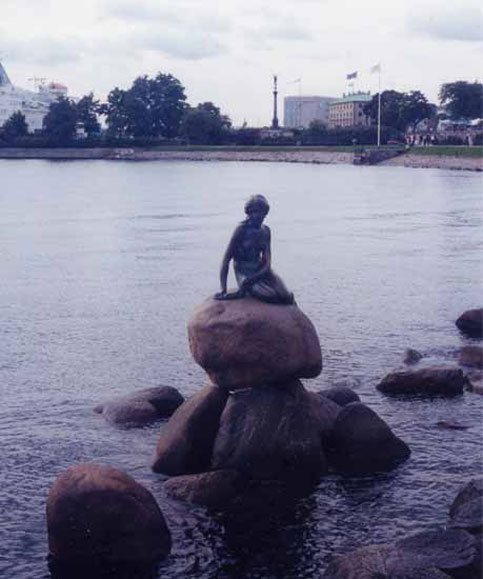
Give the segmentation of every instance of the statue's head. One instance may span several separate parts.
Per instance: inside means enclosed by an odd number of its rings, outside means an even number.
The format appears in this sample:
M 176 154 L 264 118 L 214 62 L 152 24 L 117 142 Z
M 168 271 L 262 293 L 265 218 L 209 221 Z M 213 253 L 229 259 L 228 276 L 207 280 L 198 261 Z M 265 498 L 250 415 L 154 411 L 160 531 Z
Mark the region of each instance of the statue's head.
M 263 219 L 268 213 L 270 208 L 268 201 L 263 195 L 254 195 L 249 198 L 245 205 L 245 212 L 247 216 L 254 213 L 258 213 L 263 215 Z

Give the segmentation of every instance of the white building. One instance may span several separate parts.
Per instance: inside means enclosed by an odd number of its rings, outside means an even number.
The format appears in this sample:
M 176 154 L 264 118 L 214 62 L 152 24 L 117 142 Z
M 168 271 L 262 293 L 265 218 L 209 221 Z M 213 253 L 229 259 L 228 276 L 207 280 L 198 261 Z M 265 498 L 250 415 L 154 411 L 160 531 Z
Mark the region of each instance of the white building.
M 284 98 L 284 127 L 293 128 L 308 128 L 310 124 L 314 119 L 328 125 L 329 115 L 329 105 L 332 101 L 336 100 L 335 97 L 319 96 L 288 96 Z
M 57 83 L 50 83 L 46 85 L 40 85 L 36 92 L 14 86 L 11 82 L 1 63 L 0 64 L 0 127 L 16 112 L 20 111 L 25 117 L 28 126 L 29 132 L 34 132 L 42 129 L 43 119 L 47 113 L 51 103 L 56 101 L 61 96 L 67 97 L 67 87 Z

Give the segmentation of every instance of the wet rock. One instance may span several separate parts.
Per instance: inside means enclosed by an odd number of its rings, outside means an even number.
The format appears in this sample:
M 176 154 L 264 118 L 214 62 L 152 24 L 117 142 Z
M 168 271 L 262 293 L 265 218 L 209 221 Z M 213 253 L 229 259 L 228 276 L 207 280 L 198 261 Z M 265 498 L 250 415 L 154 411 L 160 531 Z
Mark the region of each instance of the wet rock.
M 49 493 L 47 503 L 47 517 L 48 537 L 51 565 L 54 576 L 72 577 L 79 573 L 85 577 L 94 576 L 94 570 L 136 569 L 140 578 L 144 571 L 149 571 L 157 561 L 167 556 L 171 548 L 171 537 L 163 516 L 152 494 L 128 475 L 113 468 L 92 463 L 82 463 L 70 468 L 59 476 Z M 120 571 L 117 576 L 125 576 Z
M 409 447 L 393 433 L 389 426 L 371 409 L 362 403 L 354 402 L 343 407 L 337 417 L 333 429 L 329 460 L 337 469 L 345 472 L 364 473 L 390 469 L 409 457 L 410 453 Z
M 456 321 L 456 325 L 461 332 L 470 337 L 477 338 L 483 338 L 483 308 L 478 308 L 465 311 Z
M 409 348 L 405 350 L 404 364 L 409 365 L 413 365 L 419 362 L 423 357 L 421 353 L 414 349 Z
M 323 579 L 392 579 L 405 577 L 412 578 L 435 578 L 449 576 L 464 579 L 477 579 L 475 563 L 477 555 L 477 547 L 475 539 L 466 531 L 454 530 L 437 530 L 420 533 L 391 545 L 375 545 L 359 549 L 343 556 L 334 557 L 323 576 Z M 438 570 L 444 574 L 437 574 Z
M 483 478 L 470 480 L 459 492 L 450 508 L 450 514 L 451 524 L 453 527 L 465 529 L 472 533 L 481 533 L 483 521 Z
M 470 427 L 454 421 L 439 421 L 435 424 L 440 428 L 442 428 L 451 430 L 466 430 Z
M 178 476 L 169 479 L 165 484 L 165 488 L 169 496 L 176 499 L 212 508 L 219 508 L 225 506 L 238 497 L 245 487 L 246 479 L 238 471 L 232 470 L 219 470 L 217 471 L 207 472 L 198 474 Z
M 173 413 L 183 402 L 184 398 L 175 388 L 167 386 L 158 387 L 143 389 L 114 399 L 100 404 L 94 408 L 95 412 L 102 414 L 106 420 L 115 424 L 126 426 L 142 426 L 156 421 L 161 419 L 170 417 Z
M 162 433 L 158 442 L 155 460 L 152 468 L 156 472 L 174 476 L 178 475 L 198 473 L 209 469 L 212 453 L 213 445 L 218 429 L 220 417 L 226 402 L 228 395 L 226 391 L 215 386 L 208 386 L 180 406 L 172 416 Z
M 319 396 L 322 396 L 331 400 L 336 403 L 340 406 L 344 406 L 352 402 L 356 402 L 360 401 L 360 399 L 356 392 L 354 392 L 351 388 L 345 387 L 333 387 L 318 392 Z
M 330 400 L 319 397 L 315 394 L 307 392 L 297 380 L 283 388 L 275 387 L 256 388 L 231 394 L 221 418 L 219 431 L 215 441 L 212 465 L 214 469 L 236 469 L 255 479 L 299 478 L 303 482 L 316 479 L 327 470 L 327 466 L 323 442 L 330 434 L 340 407 Z
M 436 395 L 443 395 L 450 396 L 461 394 L 467 381 L 461 369 L 448 367 L 430 367 L 417 370 L 400 371 L 388 374 L 377 386 L 377 389 L 386 394 L 392 394 L 396 395 L 405 394 Z
M 483 349 L 481 346 L 469 345 L 460 349 L 459 356 L 459 363 L 460 365 L 479 369 L 483 368 Z
M 263 385 L 279 385 L 295 378 L 311 378 L 320 374 L 322 367 L 320 344 L 314 327 L 305 314 L 295 305 L 276 305 L 264 303 L 251 298 L 245 298 L 231 301 L 217 301 L 210 298 L 198 307 L 188 326 L 190 350 L 197 363 L 207 372 L 213 382 L 230 390 Z

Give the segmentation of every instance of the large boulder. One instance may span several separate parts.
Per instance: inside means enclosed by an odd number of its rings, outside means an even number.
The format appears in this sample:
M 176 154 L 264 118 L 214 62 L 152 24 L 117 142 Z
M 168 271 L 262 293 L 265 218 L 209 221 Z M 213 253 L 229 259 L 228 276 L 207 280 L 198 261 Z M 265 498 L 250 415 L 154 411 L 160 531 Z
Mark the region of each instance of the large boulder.
M 142 426 L 158 420 L 170 417 L 174 412 L 183 402 L 184 398 L 175 388 L 167 386 L 158 386 L 160 387 L 149 388 L 136 391 L 127 395 L 118 397 L 106 402 L 100 404 L 94 408 L 94 411 L 99 413 L 110 422 L 120 425 L 127 426 Z
M 460 490 L 450 508 L 450 514 L 451 524 L 453 527 L 465 529 L 473 533 L 481 533 L 483 522 L 483 478 L 473 479 Z
M 330 449 L 329 460 L 337 469 L 344 472 L 363 473 L 390 469 L 409 457 L 410 453 L 409 447 L 393 433 L 389 426 L 371 409 L 362 403 L 354 402 L 343 407 L 337 417 L 333 428 Z
M 456 321 L 456 325 L 461 332 L 468 336 L 475 338 L 483 338 L 483 308 L 478 308 L 465 311 Z
M 468 345 L 461 348 L 459 354 L 459 364 L 463 366 L 482 369 L 483 367 L 483 348 L 480 346 L 472 345 Z
M 152 468 L 156 472 L 174 476 L 178 475 L 198 473 L 208 470 L 210 464 L 214 442 L 218 429 L 220 417 L 228 396 L 228 392 L 216 386 L 208 386 L 182 404 L 172 416 L 162 433 L 158 442 L 155 460 Z
M 331 400 L 338 404 L 340 406 L 344 406 L 350 403 L 355 402 L 359 402 L 360 398 L 357 393 L 352 390 L 351 388 L 347 387 L 336 386 L 336 387 L 329 388 L 318 392 L 319 396 L 322 396 Z
M 171 548 L 171 537 L 163 516 L 152 494 L 128 475 L 113 468 L 92 463 L 82 463 L 68 469 L 58 477 L 48 496 L 47 503 L 47 517 L 48 537 L 51 565 L 55 574 L 62 570 L 61 577 L 94 576 L 94 570 L 120 570 L 116 576 L 122 577 L 125 569 L 135 570 L 142 576 L 141 572 L 152 568 L 157 561 L 167 556 Z
M 375 545 L 359 549 L 343 556 L 335 556 L 324 573 L 323 579 L 399 579 L 429 579 L 449 576 L 464 579 L 478 579 L 477 547 L 475 538 L 465 531 L 457 530 L 438 530 L 423 532 L 399 541 L 392 545 Z
M 447 367 L 428 367 L 417 370 L 411 370 L 399 371 L 388 374 L 377 386 L 377 389 L 386 394 L 392 395 L 409 394 L 416 394 L 429 396 L 434 395 L 439 395 L 454 396 L 462 393 L 467 380 L 462 370 L 457 368 Z
M 170 478 L 164 485 L 168 495 L 173 498 L 208 507 L 215 508 L 225 506 L 238 497 L 245 487 L 246 481 L 244 476 L 236 470 L 219 470 L 204 473 L 178 476 Z
M 207 300 L 198 307 L 188 325 L 190 349 L 195 360 L 208 374 L 214 383 L 231 390 L 262 385 L 276 385 L 298 378 L 312 378 L 321 373 L 322 361 L 319 339 L 313 325 L 304 313 L 295 305 L 279 305 L 269 304 L 250 298 L 228 301 Z
M 221 417 L 219 430 L 215 441 L 212 464 L 214 469 L 236 469 L 255 479 L 300 479 L 300 483 L 315 480 L 327 470 L 323 441 L 329 437 L 340 407 L 328 399 L 322 399 L 315 394 L 307 392 L 300 382 L 296 381 L 283 387 L 256 388 L 231 394 Z

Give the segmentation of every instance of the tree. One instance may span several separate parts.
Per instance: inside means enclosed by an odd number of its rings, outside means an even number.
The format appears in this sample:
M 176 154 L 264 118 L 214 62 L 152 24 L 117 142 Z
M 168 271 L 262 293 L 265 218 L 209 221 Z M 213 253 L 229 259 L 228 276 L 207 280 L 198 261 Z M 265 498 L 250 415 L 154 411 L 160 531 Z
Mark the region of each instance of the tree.
M 4 123 L 3 127 L 3 131 L 4 137 L 7 142 L 12 141 L 19 137 L 26 136 L 28 133 L 28 126 L 25 117 L 19 110 L 11 115 L 9 119 Z
M 381 93 L 381 123 L 385 126 L 391 127 L 404 132 L 407 123 L 402 113 L 405 96 L 404 93 L 392 90 L 388 90 Z M 377 124 L 378 120 L 378 94 L 374 94 L 370 102 L 364 107 L 364 114 L 370 117 L 373 124 Z
M 220 114 L 220 109 L 211 102 L 205 102 L 197 105 L 197 107 L 187 109 L 183 118 L 181 125 L 181 134 L 187 138 L 189 142 L 201 144 L 221 144 L 226 136 L 228 130 L 231 126 L 231 122 L 228 116 Z
M 56 102 L 50 104 L 48 112 L 43 121 L 44 132 L 49 139 L 55 143 L 61 144 L 65 144 L 72 139 L 75 133 L 78 120 L 78 115 L 77 108 L 74 102 L 67 98 L 61 96 Z
M 82 123 L 85 131 L 88 136 L 99 133 L 100 131 L 100 124 L 97 115 L 99 111 L 99 101 L 94 99 L 93 93 L 92 92 L 82 98 L 77 102 L 76 109 L 77 107 L 78 122 Z
M 414 131 L 418 123 L 425 119 L 434 117 L 434 106 L 430 104 L 424 94 L 419 91 L 412 91 L 408 93 L 402 93 L 397 91 L 389 90 L 381 92 L 381 124 L 403 132 L 409 127 Z M 364 113 L 370 117 L 373 124 L 377 124 L 378 116 L 378 94 L 376 94 L 364 108 Z
M 427 99 L 423 93 L 419 91 L 412 91 L 404 95 L 402 104 L 401 117 L 401 122 L 405 122 L 406 127 L 404 128 L 411 127 L 413 132 L 415 132 L 417 124 L 426 119 L 432 119 L 435 115 L 435 107 L 428 102 Z
M 172 138 L 178 135 L 182 118 L 186 107 L 184 89 L 179 80 L 170 74 L 158 73 L 157 77 L 151 78 L 144 76 L 138 77 L 127 91 L 116 88 L 108 94 L 108 103 L 102 109 L 111 134 L 118 136 L 126 135 L 135 137 Z
M 468 119 L 483 118 L 483 84 L 478 82 L 456 81 L 457 82 L 443 84 L 440 89 L 439 96 L 441 104 L 444 106 L 452 119 Z

